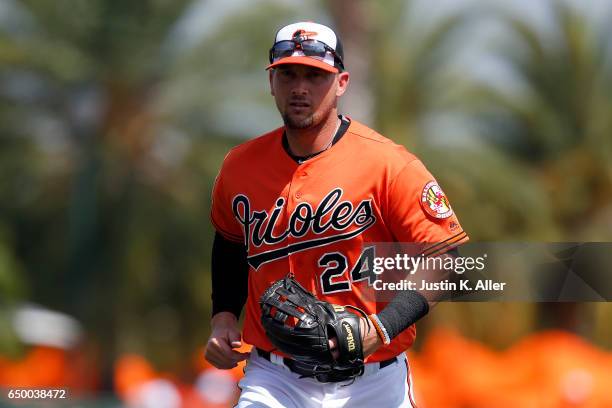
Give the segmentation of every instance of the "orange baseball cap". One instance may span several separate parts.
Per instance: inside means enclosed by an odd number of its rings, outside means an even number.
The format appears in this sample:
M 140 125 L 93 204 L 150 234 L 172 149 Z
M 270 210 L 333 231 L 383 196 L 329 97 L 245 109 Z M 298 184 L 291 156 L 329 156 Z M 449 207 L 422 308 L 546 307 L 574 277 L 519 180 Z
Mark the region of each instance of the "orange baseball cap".
M 342 45 L 338 37 L 332 29 L 324 25 L 312 22 L 298 22 L 283 27 L 277 32 L 274 43 L 270 51 L 270 65 L 265 69 L 270 69 L 283 64 L 298 64 L 316 67 L 332 73 L 337 73 L 344 70 Z

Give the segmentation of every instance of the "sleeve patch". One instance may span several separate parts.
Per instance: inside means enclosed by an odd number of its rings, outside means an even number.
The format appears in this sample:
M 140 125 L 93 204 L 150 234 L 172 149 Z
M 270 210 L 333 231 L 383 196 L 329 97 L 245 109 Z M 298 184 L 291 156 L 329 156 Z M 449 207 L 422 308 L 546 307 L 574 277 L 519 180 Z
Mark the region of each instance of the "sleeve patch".
M 426 213 L 432 217 L 439 219 L 444 219 L 453 215 L 453 211 L 448 200 L 448 199 L 436 181 L 430 181 L 423 187 L 421 198 L 421 206 Z

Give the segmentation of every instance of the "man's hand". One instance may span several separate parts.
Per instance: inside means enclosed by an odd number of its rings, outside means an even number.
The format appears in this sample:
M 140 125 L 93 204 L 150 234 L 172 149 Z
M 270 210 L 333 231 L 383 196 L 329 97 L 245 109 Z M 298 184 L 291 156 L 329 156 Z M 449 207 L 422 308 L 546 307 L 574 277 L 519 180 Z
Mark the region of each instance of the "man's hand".
M 360 330 L 362 334 L 362 341 L 364 358 L 374 353 L 377 349 L 383 345 L 383 343 L 372 324 L 366 320 L 368 318 L 362 317 L 360 323 Z M 330 349 L 334 358 L 335 359 L 339 358 L 339 353 L 337 350 L 337 339 L 334 337 L 329 340 Z
M 236 367 L 237 363 L 247 358 L 250 353 L 243 353 L 232 350 L 242 346 L 241 336 L 236 317 L 231 312 L 221 312 L 213 316 L 211 323 L 212 331 L 206 346 L 205 357 L 214 367 L 221 369 L 230 369 Z

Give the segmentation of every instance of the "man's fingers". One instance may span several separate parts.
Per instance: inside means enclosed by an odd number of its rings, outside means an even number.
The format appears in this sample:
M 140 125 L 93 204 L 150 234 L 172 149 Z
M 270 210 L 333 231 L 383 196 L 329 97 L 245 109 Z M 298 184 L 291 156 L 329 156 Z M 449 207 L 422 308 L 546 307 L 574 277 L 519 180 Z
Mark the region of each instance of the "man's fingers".
M 211 338 L 208 346 L 211 347 L 212 345 L 212 351 L 217 351 L 222 354 L 226 355 L 230 355 L 232 351 L 231 347 L 230 346 L 226 340 L 222 338 Z
M 228 312 L 220 312 L 213 319 L 213 329 L 206 346 L 205 357 L 213 366 L 222 369 L 227 369 L 235 367 L 239 361 L 245 360 L 248 356 L 248 353 L 242 353 L 236 350 L 242 346 L 241 333 L 238 328 L 236 318 Z
M 231 369 L 237 366 L 236 362 L 221 360 L 212 359 L 214 360 L 208 360 L 213 366 L 219 369 Z
M 334 337 L 328 340 L 328 341 L 332 356 L 335 360 L 337 360 L 340 354 L 337 348 L 337 339 L 338 338 Z
M 228 344 L 227 340 L 219 338 L 211 338 L 208 342 L 205 355 L 206 359 L 217 368 L 224 369 L 229 369 L 235 367 L 239 361 L 245 360 L 248 356 L 248 353 L 243 353 L 232 350 L 230 344 Z
M 208 361 L 216 367 L 222 369 L 228 369 L 236 367 L 239 362 L 244 360 L 248 358 L 249 354 L 247 353 L 241 353 L 232 351 L 229 355 L 216 352 L 212 352 L 209 357 L 207 356 Z
M 250 354 L 241 352 L 232 351 L 232 357 L 235 362 L 243 361 L 244 360 L 248 358 Z
M 233 368 L 237 366 L 237 362 L 233 358 L 229 358 L 226 356 L 212 354 L 207 356 L 207 360 L 215 367 L 221 369 L 229 369 Z
M 231 329 L 227 331 L 227 335 L 228 343 L 232 344 L 232 347 L 234 347 L 233 345 L 238 343 L 239 345 L 236 347 L 240 347 L 241 343 L 241 334 L 239 330 L 231 330 Z
M 232 349 L 232 354 L 234 361 L 238 362 L 244 360 L 249 357 L 250 353 L 236 351 Z M 232 341 L 230 345 L 233 349 L 242 347 L 242 342 L 238 340 L 239 341 Z

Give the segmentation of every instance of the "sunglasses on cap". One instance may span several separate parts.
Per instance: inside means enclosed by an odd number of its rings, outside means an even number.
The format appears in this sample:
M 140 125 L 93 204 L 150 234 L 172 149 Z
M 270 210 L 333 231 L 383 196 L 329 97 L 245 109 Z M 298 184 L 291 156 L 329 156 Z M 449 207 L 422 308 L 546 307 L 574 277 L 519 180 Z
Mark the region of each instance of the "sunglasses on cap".
M 312 39 L 306 39 L 304 40 L 285 40 L 277 42 L 273 45 L 269 52 L 269 57 L 270 63 L 273 63 L 279 59 L 292 56 L 295 51 L 299 50 L 303 52 L 305 56 L 312 57 L 325 58 L 327 52 L 329 52 L 333 57 L 338 68 L 342 71 L 345 69 L 341 58 L 337 54 L 334 49 L 323 42 Z

